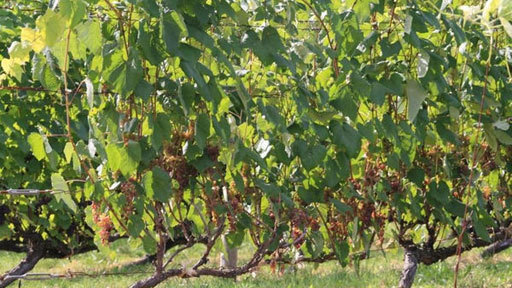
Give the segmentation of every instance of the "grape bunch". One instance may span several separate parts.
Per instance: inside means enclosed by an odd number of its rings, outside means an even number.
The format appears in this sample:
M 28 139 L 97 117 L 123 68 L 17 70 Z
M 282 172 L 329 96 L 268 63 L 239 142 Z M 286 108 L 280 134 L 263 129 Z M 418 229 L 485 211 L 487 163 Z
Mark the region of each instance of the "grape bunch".
M 136 185 L 132 182 L 135 180 L 131 179 L 130 180 L 122 183 L 120 187 L 121 193 L 125 196 L 126 200 L 126 204 L 123 207 L 123 215 L 126 219 L 127 218 L 133 213 L 134 209 L 134 200 L 137 194 Z
M 346 225 L 344 220 L 340 219 L 332 218 L 328 225 L 328 229 L 330 230 L 331 234 L 340 239 L 344 239 L 347 235 L 348 234 Z
M 94 201 L 93 201 L 91 205 L 93 222 L 100 227 L 99 235 L 102 243 L 104 245 L 108 245 L 109 243 L 109 237 L 111 232 L 113 228 L 113 225 L 109 215 L 100 211 L 101 207 L 101 203 Z
M 110 218 L 107 214 L 103 214 L 100 218 L 98 223 L 96 223 L 100 228 L 101 229 L 99 233 L 101 241 L 103 245 L 108 245 L 109 243 L 109 239 L 110 233 L 113 228 L 113 226 L 112 222 Z
M 300 238 L 303 233 L 303 227 L 309 224 L 311 220 L 309 218 L 305 211 L 303 210 L 297 209 L 295 208 L 290 211 L 290 221 L 292 228 L 291 234 L 294 244 L 297 249 L 301 247 L 301 246 L 304 242 L 304 238 L 298 241 L 296 240 Z

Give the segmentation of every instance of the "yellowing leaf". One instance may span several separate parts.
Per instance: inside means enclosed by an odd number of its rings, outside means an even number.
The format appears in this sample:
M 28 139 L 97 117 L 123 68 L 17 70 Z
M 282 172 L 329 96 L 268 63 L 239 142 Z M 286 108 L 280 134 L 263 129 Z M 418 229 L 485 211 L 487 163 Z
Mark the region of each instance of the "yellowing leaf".
M 22 42 L 26 42 L 30 44 L 35 53 L 39 53 L 40 52 L 44 49 L 45 45 L 45 43 L 40 32 L 30 28 L 25 27 L 21 29 L 21 40 Z
M 31 48 L 29 44 L 25 42 L 21 43 L 17 41 L 13 41 L 8 50 L 11 59 L 16 63 L 22 65 L 30 59 L 29 55 L 31 50 Z
M 464 19 L 467 20 L 476 20 L 478 14 L 480 10 L 480 6 L 478 5 L 470 6 L 466 5 L 463 5 L 458 7 L 458 9 L 462 11 L 464 16 Z
M 67 163 L 71 163 L 72 158 L 74 153 L 74 149 L 72 144 L 71 142 L 67 142 L 65 146 L 64 151 L 63 150 L 66 160 Z
M 501 1 L 501 4 L 498 10 L 498 15 L 500 18 L 504 18 L 510 20 L 508 21 L 512 20 L 512 1 Z
M 329 82 L 332 78 L 331 79 L 332 74 L 332 70 L 330 67 L 323 70 L 317 74 L 316 78 L 317 84 L 318 82 L 319 87 L 329 87 Z
M 227 97 L 223 97 L 219 105 L 217 115 L 222 115 L 229 112 L 229 108 L 230 108 L 232 104 L 229 98 Z
M 3 70 L 5 71 L 5 73 L 12 77 L 14 77 L 18 80 L 21 81 L 23 70 L 20 64 L 16 63 L 17 62 L 12 59 L 2 59 L 1 65 Z
M 27 141 L 31 147 L 33 155 L 37 158 L 36 159 L 40 161 L 40 160 L 45 159 L 47 155 L 43 138 L 40 134 L 36 133 L 31 133 L 28 137 Z
M 490 16 L 496 12 L 501 3 L 501 0 L 487 0 L 485 4 L 483 9 L 482 16 L 482 22 L 488 26 L 491 26 L 489 20 L 490 20 Z
M 44 40 L 47 47 L 52 47 L 65 37 L 65 31 L 67 26 L 66 23 L 66 19 L 61 15 L 57 13 L 52 10 L 48 9 L 45 14 L 36 21 L 36 26 L 40 29 L 42 37 Z
M 510 24 L 510 22 L 503 18 L 500 18 L 500 20 L 502 24 L 504 29 L 509 36 L 510 37 L 512 38 L 512 24 Z

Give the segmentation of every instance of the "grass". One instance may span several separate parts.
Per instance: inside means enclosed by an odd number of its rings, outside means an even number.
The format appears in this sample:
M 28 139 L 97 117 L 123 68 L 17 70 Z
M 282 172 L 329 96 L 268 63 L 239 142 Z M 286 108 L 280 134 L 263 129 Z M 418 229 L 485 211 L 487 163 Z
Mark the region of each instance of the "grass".
M 280 287 L 284 288 L 317 287 L 323 288 L 332 287 L 396 287 L 402 264 L 402 253 L 399 249 L 388 251 L 386 255 L 374 253 L 371 259 L 361 261 L 360 272 L 358 276 L 352 267 L 343 268 L 334 261 L 320 265 L 308 264 L 300 269 L 292 269 L 288 266 L 282 276 L 273 275 L 267 266 L 263 266 L 253 275 L 245 275 L 235 280 L 209 277 L 190 279 L 172 278 L 157 287 L 226 288 L 238 287 L 245 288 Z M 68 259 L 43 259 L 32 272 L 55 273 L 66 273 L 66 271 L 82 271 L 92 273 L 105 271 L 110 272 L 135 273 L 130 275 L 123 275 L 103 276 L 95 278 L 85 277 L 79 277 L 71 279 L 59 279 L 28 281 L 22 280 L 22 287 L 126 287 L 138 280 L 147 277 L 152 270 L 151 265 L 142 265 L 134 267 L 120 268 L 125 264 L 142 256 L 143 252 L 137 249 L 130 249 L 130 243 L 122 240 L 112 245 L 111 250 L 106 252 L 92 252 L 75 256 Z M 512 251 L 506 251 L 486 260 L 481 259 L 479 254 L 482 250 L 474 250 L 463 255 L 461 270 L 459 276 L 460 287 L 512 287 Z M 453 285 L 453 268 L 456 258 L 452 257 L 443 262 L 428 266 L 420 265 L 415 280 L 415 287 L 448 287 Z M 6 271 L 16 265 L 24 256 L 23 254 L 0 252 L 0 269 Z M 199 247 L 186 252 L 175 260 L 180 265 L 191 266 L 201 254 L 203 248 Z M 242 246 L 241 251 L 241 261 L 247 260 L 250 256 L 251 246 Z M 213 256 L 211 261 L 216 263 L 217 256 Z M 219 249 L 214 252 L 218 255 Z

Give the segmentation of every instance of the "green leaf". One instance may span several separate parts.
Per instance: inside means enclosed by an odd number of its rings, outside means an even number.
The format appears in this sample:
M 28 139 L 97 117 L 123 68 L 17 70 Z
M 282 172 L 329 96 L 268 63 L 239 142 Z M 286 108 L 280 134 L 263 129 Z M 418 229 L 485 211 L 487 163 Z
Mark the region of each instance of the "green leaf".
M 317 189 L 306 189 L 302 186 L 298 188 L 297 192 L 299 196 L 302 200 L 308 204 L 313 203 L 320 203 L 324 202 L 323 196 L 323 192 Z
M 145 234 L 142 238 L 142 240 L 143 248 L 147 255 L 154 255 L 157 251 L 157 244 L 153 237 L 152 237 L 149 235 Z
M 70 194 L 69 188 L 63 177 L 60 174 L 54 173 L 51 176 L 52 188 L 56 193 L 54 195 L 57 200 L 57 201 L 62 202 L 69 207 L 72 211 L 76 213 L 77 211 L 77 206 L 75 202 L 73 200 Z
M 465 208 L 465 204 L 460 201 L 461 200 L 456 199 L 452 199 L 447 205 L 445 205 L 446 210 L 453 215 L 460 217 L 464 217 Z M 469 212 L 470 211 L 468 207 L 468 214 Z
M 332 198 L 331 200 L 330 198 L 330 202 L 335 206 L 338 211 L 344 214 L 346 213 L 353 212 L 353 208 L 350 206 L 342 202 L 337 199 Z
M 140 217 L 136 215 L 131 215 L 127 223 L 128 233 L 129 233 L 131 237 L 137 238 L 143 230 L 144 228 L 144 223 Z
M 188 36 L 188 32 L 187 27 L 184 21 L 182 16 L 174 10 L 170 12 L 170 17 L 171 15 L 172 20 L 176 25 L 178 27 L 181 34 L 181 37 L 186 37 Z
M 358 155 L 361 147 L 361 137 L 357 131 L 352 127 L 346 123 L 341 124 L 335 121 L 331 121 L 330 126 L 331 131 L 333 135 L 333 142 L 339 147 L 345 149 L 348 155 L 353 158 Z
M 138 37 L 137 43 L 139 46 L 142 54 L 150 63 L 154 65 L 158 65 L 164 60 L 165 52 L 159 37 L 160 30 L 156 28 L 152 29 L 150 28 L 154 28 L 147 24 L 147 21 L 143 21 L 139 24 Z M 144 1 L 145 4 L 148 1 Z M 148 26 L 148 28 L 145 27 Z
M 493 151 L 497 151 L 498 147 L 498 141 L 494 132 L 494 128 L 492 124 L 488 123 L 486 123 L 482 126 L 484 126 L 484 130 L 485 138 L 487 141 L 487 142 L 492 149 Z
M 9 222 L 8 224 L 7 222 L 2 225 L 0 225 L 0 240 L 9 239 L 12 235 L 14 231 L 9 227 Z
M 44 65 L 44 66 L 41 72 L 39 80 L 44 87 L 52 91 L 60 89 L 61 83 L 59 79 L 52 70 L 49 65 Z
M 138 54 L 138 53 L 134 48 L 130 48 L 128 57 L 127 61 L 117 58 L 117 62 L 118 66 L 112 70 L 108 77 L 109 81 L 113 86 L 113 90 L 124 95 L 125 95 L 134 90 L 137 85 L 142 78 L 143 72 Z
M 76 28 L 77 38 L 80 42 L 84 44 L 87 49 L 89 49 L 92 54 L 96 54 L 100 53 L 102 47 L 103 41 L 101 30 L 101 25 L 98 21 L 90 20 L 80 24 Z
M 161 19 L 162 38 L 168 51 L 174 56 L 178 56 L 180 53 L 178 49 L 179 44 L 182 37 L 188 36 L 188 31 L 185 25 L 181 16 L 175 11 L 171 11 L 170 13 L 166 13 Z
M 196 121 L 195 126 L 195 138 L 196 142 L 200 149 L 204 149 L 206 146 L 207 138 L 209 137 L 210 133 L 210 120 L 207 114 L 199 114 Z
M 342 179 L 340 178 L 342 178 L 339 174 L 340 170 L 341 170 L 335 160 L 329 159 L 326 164 L 325 173 L 325 178 L 327 186 L 331 187 L 331 188 L 336 186 Z
M 442 19 L 445 25 L 449 29 L 450 29 L 455 37 L 455 39 L 458 45 L 459 45 L 463 44 L 466 40 L 466 38 L 464 32 L 461 28 L 457 23 L 452 21 L 448 19 L 448 17 L 443 16 Z
M 74 28 L 82 20 L 86 13 L 86 3 L 82 0 L 61 0 L 57 3 L 59 3 L 60 11 L 63 15 L 68 21 L 69 28 Z
M 196 64 L 186 60 L 182 60 L 180 63 L 180 68 L 184 71 L 187 76 L 187 77 L 192 78 L 196 82 L 199 87 L 201 93 L 200 94 L 204 99 L 208 101 L 212 101 L 213 100 L 208 86 L 203 77 L 199 72 L 196 66 L 198 66 Z
M 269 197 L 275 198 L 279 197 L 280 191 L 279 187 L 272 183 L 267 183 L 264 181 L 260 179 L 255 179 L 254 181 L 257 186 Z
M 335 248 L 336 256 L 341 266 L 344 267 L 348 264 L 348 258 L 350 249 L 349 245 L 346 240 L 341 240 L 343 241 L 336 241 L 335 246 Z
M 422 187 L 424 183 L 423 182 L 425 177 L 425 173 L 422 168 L 415 167 L 408 171 L 407 176 L 407 178 L 417 185 L 417 186 Z
M 39 133 L 35 133 L 33 132 L 28 136 L 27 140 L 30 145 L 32 152 L 36 159 L 40 161 L 46 158 L 47 154 L 46 155 L 45 145 L 43 139 L 43 138 Z
M 184 83 L 183 85 L 179 87 L 178 94 L 178 98 L 185 115 L 188 116 L 196 95 L 196 93 L 195 89 L 192 84 L 188 83 Z
M 325 124 L 332 120 L 334 116 L 338 114 L 336 111 L 323 111 L 319 112 L 311 108 L 308 111 L 308 116 L 312 118 L 311 119 L 319 123 L 324 124 Z
M 483 225 L 478 216 L 477 213 L 473 213 L 472 216 L 472 223 L 474 228 L 477 235 L 485 241 L 490 243 L 491 241 L 490 235 L 489 234 L 487 230 L 485 225 Z
M 421 85 L 421 84 L 414 80 L 408 79 L 406 85 L 406 93 L 408 100 L 408 106 L 407 117 L 412 123 L 415 119 L 422 105 L 423 101 L 427 98 L 427 94 Z
M 313 231 L 310 235 L 310 240 L 312 241 L 308 241 L 306 242 L 308 249 L 308 253 L 309 251 L 312 256 L 312 258 L 316 258 L 320 256 L 323 250 L 324 246 L 324 238 L 321 232 L 319 231 Z
M 258 164 L 262 169 L 267 170 L 268 170 L 268 166 L 264 160 L 259 154 L 252 150 L 246 147 L 239 147 L 238 150 L 237 157 L 239 157 L 239 161 L 245 162 L 249 162 L 251 160 Z
M 503 144 L 508 145 L 512 145 L 512 137 L 505 132 L 500 130 L 494 130 L 494 133 L 497 139 Z
M 135 88 L 134 93 L 136 97 L 140 98 L 144 101 L 148 101 L 150 97 L 154 90 L 154 87 L 146 81 L 145 80 L 141 80 Z
M 158 113 L 156 119 L 153 124 L 153 131 L 151 135 L 151 143 L 154 149 L 154 150 L 158 152 L 164 141 L 165 140 L 169 139 L 171 131 L 170 119 L 169 119 L 167 115 L 162 113 Z
M 120 149 L 117 144 L 112 143 L 108 145 L 107 144 L 106 151 L 108 162 L 108 164 L 112 172 L 114 172 L 120 169 L 122 163 L 121 160 L 122 158 Z
M 136 173 L 141 159 L 141 149 L 139 143 L 134 141 L 130 140 L 126 146 L 119 150 L 121 158 L 120 159 L 120 164 L 119 168 L 122 174 L 126 177 L 131 176 Z
M 11 59 L 15 62 L 19 64 L 22 64 L 28 61 L 29 61 L 30 51 L 31 53 L 31 46 L 26 43 L 28 42 L 23 42 L 13 41 L 9 47 L 8 52 Z
M 168 173 L 156 165 L 151 171 L 146 172 L 143 178 L 143 182 L 145 191 L 147 196 L 151 199 L 156 200 L 162 202 L 167 202 L 172 194 L 172 188 L 171 179 Z
M 230 231 L 226 236 L 227 243 L 230 248 L 233 248 L 238 247 L 243 244 L 244 237 L 246 233 L 244 232 L 245 231 L 240 229 L 239 231 Z
M 201 173 L 205 171 L 207 169 L 214 166 L 215 164 L 209 157 L 208 155 L 204 154 L 204 155 L 190 162 L 191 166 L 192 165 Z
M 359 106 L 357 104 L 354 100 L 355 94 L 349 92 L 345 90 L 342 90 L 339 97 L 334 100 L 330 102 L 331 105 L 337 109 L 337 110 L 342 112 L 344 116 L 348 116 L 352 121 L 355 121 L 358 115 Z M 330 120 L 333 118 L 329 119 Z
M 274 53 L 276 52 L 280 52 L 285 50 L 285 48 L 278 33 L 276 29 L 270 26 L 266 26 L 263 31 L 262 34 L 263 43 L 268 50 Z
M 440 181 L 439 183 L 431 182 L 429 186 L 428 194 L 430 197 L 430 195 L 434 197 L 437 201 L 444 205 L 446 205 L 449 201 L 450 194 L 450 190 L 448 186 L 445 181 Z
M 327 150 L 324 146 L 319 144 L 309 148 L 306 153 L 306 154 L 301 156 L 301 159 L 305 169 L 309 171 L 316 167 L 324 161 L 322 160 L 326 157 Z
M 389 38 L 383 38 L 380 42 L 381 49 L 382 53 L 382 57 L 387 58 L 394 55 L 398 54 L 401 51 L 402 47 L 399 40 L 391 44 L 389 41 Z
M 64 152 L 63 150 L 66 160 L 66 162 L 69 163 L 71 162 L 74 152 L 74 150 L 73 146 L 71 142 L 67 142 L 64 148 Z
M 501 130 L 506 131 L 510 128 L 510 123 L 509 125 L 508 120 L 500 120 L 495 122 L 491 125 L 494 127 Z

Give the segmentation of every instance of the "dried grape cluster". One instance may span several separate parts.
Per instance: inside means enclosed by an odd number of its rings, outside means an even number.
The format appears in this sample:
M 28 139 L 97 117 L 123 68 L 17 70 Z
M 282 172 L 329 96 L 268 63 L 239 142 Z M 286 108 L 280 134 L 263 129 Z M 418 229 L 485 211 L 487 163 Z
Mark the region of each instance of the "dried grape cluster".
M 340 217 L 342 215 L 336 215 L 339 217 L 334 217 L 330 219 L 332 220 L 328 223 L 328 228 L 333 236 L 340 239 L 344 239 L 348 234 L 346 223 L 343 219 L 343 217 Z
M 164 151 L 163 155 L 153 161 L 152 165 L 161 167 L 163 169 L 168 172 L 172 179 L 176 181 L 179 185 L 179 188 L 175 196 L 179 200 L 182 196 L 184 190 L 188 187 L 190 180 L 198 175 L 198 171 L 193 166 L 189 164 L 186 158 L 183 154 L 182 148 L 185 143 L 184 142 L 192 139 L 194 134 L 194 126 L 192 120 L 190 126 L 189 124 L 188 130 L 184 132 L 174 131 L 172 137 L 172 141 L 164 145 Z
M 131 180 L 122 183 L 120 187 L 121 193 L 125 196 L 126 202 L 124 206 L 123 207 L 123 216 L 126 218 L 133 214 L 134 210 L 134 200 L 137 194 L 136 185 L 135 187 L 134 181 L 133 179 L 129 179 Z
M 305 237 L 300 238 L 304 232 L 304 226 L 310 226 L 310 223 L 312 223 L 313 218 L 308 216 L 304 210 L 294 208 L 290 212 L 290 221 L 292 229 L 291 234 L 294 244 L 297 249 L 301 247 L 305 240 Z
M 228 205 L 230 205 L 230 208 L 228 212 L 228 219 L 231 231 L 236 231 L 236 216 L 241 213 L 243 212 L 243 208 L 241 204 L 240 197 L 240 195 L 236 194 L 238 195 L 232 195 L 229 199 Z
M 183 191 L 189 184 L 189 180 L 194 177 L 198 174 L 197 170 L 187 162 L 186 158 L 182 155 L 174 155 L 166 153 L 161 162 L 161 167 L 165 170 L 169 172 L 171 177 L 178 182 L 180 191 Z
M 99 235 L 102 243 L 103 245 L 107 245 L 109 244 L 109 240 L 110 234 L 113 228 L 113 224 L 108 214 L 100 211 L 101 207 L 101 203 L 100 203 L 93 201 L 91 205 L 92 211 L 92 215 L 94 223 L 100 227 Z

